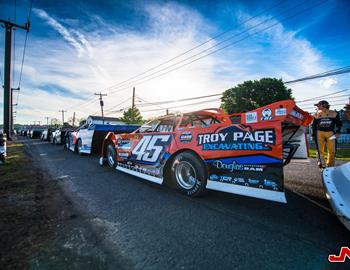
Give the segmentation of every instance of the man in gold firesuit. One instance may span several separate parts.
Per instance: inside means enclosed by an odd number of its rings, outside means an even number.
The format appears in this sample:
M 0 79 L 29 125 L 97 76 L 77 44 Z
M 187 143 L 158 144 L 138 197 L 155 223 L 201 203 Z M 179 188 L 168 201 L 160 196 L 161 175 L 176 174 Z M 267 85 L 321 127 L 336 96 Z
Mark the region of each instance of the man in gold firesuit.
M 319 109 L 314 115 L 314 119 L 312 125 L 312 136 L 315 142 L 317 149 L 319 162 L 318 163 L 319 168 L 330 167 L 335 165 L 336 139 L 339 138 L 342 125 L 339 116 L 338 112 L 329 109 L 330 106 L 328 102 L 323 100 L 314 105 Z M 328 153 L 327 162 L 325 160 L 324 153 L 326 144 Z

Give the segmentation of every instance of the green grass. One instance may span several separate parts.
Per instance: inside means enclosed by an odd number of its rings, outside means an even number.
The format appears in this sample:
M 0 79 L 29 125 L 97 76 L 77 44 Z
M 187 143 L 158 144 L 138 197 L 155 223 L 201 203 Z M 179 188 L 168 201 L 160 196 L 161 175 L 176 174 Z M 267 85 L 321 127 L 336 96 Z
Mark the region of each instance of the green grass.
M 10 194 L 25 195 L 29 194 L 34 193 L 35 189 L 34 181 L 28 181 L 34 178 L 35 180 L 35 170 L 34 172 L 31 165 L 28 161 L 23 148 L 23 144 L 9 142 L 7 145 L 7 155 L 5 164 L 0 164 L 0 194 Z
M 346 161 L 350 161 L 350 148 L 339 148 L 341 149 L 337 149 L 336 154 L 336 159 L 339 160 Z M 310 157 L 313 158 L 317 158 L 317 152 L 315 148 L 311 148 L 309 149 Z M 326 152 L 327 154 L 327 151 Z

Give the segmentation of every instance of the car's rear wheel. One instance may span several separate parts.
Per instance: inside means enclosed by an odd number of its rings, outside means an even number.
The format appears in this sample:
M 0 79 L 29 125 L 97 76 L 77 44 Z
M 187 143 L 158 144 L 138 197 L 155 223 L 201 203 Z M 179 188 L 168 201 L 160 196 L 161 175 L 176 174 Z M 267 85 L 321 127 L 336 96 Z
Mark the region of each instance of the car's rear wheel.
M 77 144 L 77 152 L 79 155 L 83 155 L 82 148 L 82 140 L 80 139 L 78 139 Z
M 205 167 L 203 163 L 194 153 L 188 152 L 182 152 L 174 157 L 171 167 L 171 179 L 173 183 L 175 183 L 178 188 L 187 195 L 193 197 L 201 195 L 205 190 L 207 180 Z
M 113 143 L 109 143 L 107 146 L 106 151 L 107 162 L 110 168 L 116 168 L 117 161 L 116 160 L 116 152 L 115 145 Z
M 66 150 L 70 149 L 70 140 L 68 136 L 67 136 L 65 140 L 65 149 L 68 149 Z

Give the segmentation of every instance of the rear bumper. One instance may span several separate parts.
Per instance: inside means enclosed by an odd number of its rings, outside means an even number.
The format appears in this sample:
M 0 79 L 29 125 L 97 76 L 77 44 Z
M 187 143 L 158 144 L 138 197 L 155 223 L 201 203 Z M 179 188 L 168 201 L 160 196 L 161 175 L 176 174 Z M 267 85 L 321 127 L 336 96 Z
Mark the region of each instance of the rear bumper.
M 326 196 L 328 199 L 335 213 L 344 225 L 350 230 L 350 162 L 338 167 L 333 167 L 325 169 L 322 174 L 323 182 L 324 187 L 326 192 Z

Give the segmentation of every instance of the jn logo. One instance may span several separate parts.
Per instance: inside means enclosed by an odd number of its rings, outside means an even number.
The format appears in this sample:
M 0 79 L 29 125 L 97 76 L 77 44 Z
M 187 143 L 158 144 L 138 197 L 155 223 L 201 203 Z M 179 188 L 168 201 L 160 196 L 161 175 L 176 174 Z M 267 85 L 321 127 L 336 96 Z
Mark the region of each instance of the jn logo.
M 329 255 L 328 260 L 330 261 L 328 262 L 336 263 L 336 262 L 340 263 L 345 262 L 346 256 L 350 261 L 350 248 L 346 247 L 342 247 L 340 251 L 339 255 Z

